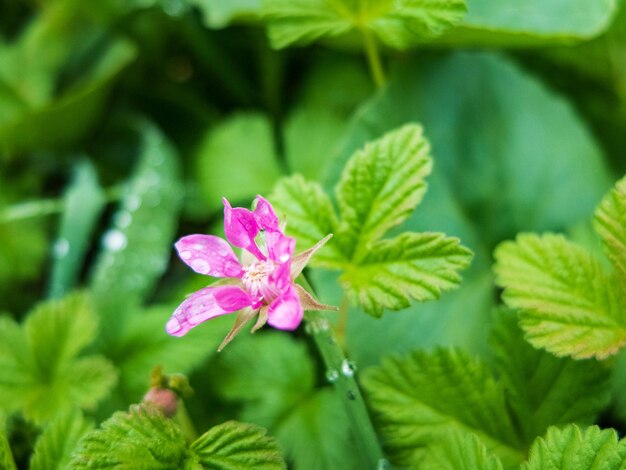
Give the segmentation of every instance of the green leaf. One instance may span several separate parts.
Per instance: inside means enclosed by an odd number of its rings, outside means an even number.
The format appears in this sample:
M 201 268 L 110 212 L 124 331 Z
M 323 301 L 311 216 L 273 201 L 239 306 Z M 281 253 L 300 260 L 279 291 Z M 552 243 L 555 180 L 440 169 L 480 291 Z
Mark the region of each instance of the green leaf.
M 351 157 L 343 171 L 342 177 L 336 189 L 337 198 L 342 218 L 342 222 L 339 234 L 341 246 L 348 250 L 349 257 L 358 263 L 367 253 L 370 244 L 381 238 L 387 231 L 401 223 L 408 218 L 422 199 L 426 190 L 425 178 L 429 175 L 432 167 L 429 144 L 423 135 L 422 127 L 415 124 L 408 124 L 385 135 L 380 139 L 370 143 Z
M 466 0 L 429 0 L 371 1 L 339 0 L 330 2 L 325 0 L 265 0 L 263 4 L 263 16 L 268 24 L 268 32 L 272 45 L 277 48 L 285 47 L 293 43 L 309 43 L 322 37 L 342 35 L 352 30 L 357 30 L 365 34 L 373 32 L 386 44 L 392 47 L 401 49 L 406 48 L 426 38 L 436 36 L 460 21 L 466 11 Z
M 231 202 L 244 201 L 258 194 L 267 194 L 282 173 L 275 155 L 271 125 L 268 119 L 260 114 L 237 114 L 224 121 L 217 127 L 210 130 L 196 153 L 197 177 L 206 202 L 214 210 L 222 207 L 222 197 L 228 198 Z
M 492 332 L 492 349 L 499 378 L 506 390 L 510 406 L 515 412 L 525 442 L 530 444 L 536 436 L 543 435 L 550 425 L 564 425 L 569 423 L 590 424 L 595 421 L 599 413 L 607 407 L 611 398 L 609 370 L 602 364 L 594 360 L 577 361 L 569 358 L 558 358 L 544 351 L 535 349 L 525 341 L 521 330 L 517 325 L 517 315 L 505 309 L 501 309 L 497 312 L 496 323 Z
M 604 243 L 605 251 L 619 274 L 622 285 L 626 286 L 626 178 L 623 178 L 616 184 L 614 188 L 602 201 L 596 212 L 595 216 L 594 225 L 596 230 L 601 236 Z
M 522 46 L 561 43 L 570 43 L 574 40 L 589 39 L 599 34 L 608 27 L 617 9 L 617 2 L 613 0 L 601 0 L 590 2 L 583 0 L 555 0 L 548 2 L 540 0 L 518 0 L 514 2 L 504 2 L 496 0 L 467 0 L 468 13 L 458 26 L 436 41 L 456 46 L 482 45 L 489 46 Z M 568 14 L 564 13 L 566 7 Z
M 451 432 L 444 437 L 442 441 L 429 448 L 429 451 L 423 463 L 418 466 L 416 464 L 411 468 L 427 468 L 435 470 L 473 470 L 477 469 L 486 470 L 502 470 L 503 466 L 499 458 L 490 452 L 475 434 L 458 432 Z
M 626 440 L 619 441 L 617 432 L 612 429 L 601 430 L 598 426 L 594 426 L 582 429 L 575 425 L 569 425 L 561 429 L 554 427 L 549 428 L 546 436 L 537 439 L 531 448 L 529 460 L 521 466 L 521 470 L 566 469 L 579 470 L 600 468 L 610 470 L 623 469 L 626 462 Z
M 0 322 L 0 365 L 5 373 L 0 380 L 0 403 L 8 411 L 21 410 L 25 417 L 38 423 L 49 421 L 58 415 L 75 408 L 92 408 L 109 392 L 116 379 L 116 372 L 111 363 L 99 356 L 76 357 L 80 352 L 94 340 L 97 330 L 97 317 L 88 298 L 82 294 L 73 294 L 62 299 L 49 301 L 41 304 L 28 316 L 22 329 L 8 317 Z
M 236 20 L 247 19 L 256 19 L 259 15 L 261 8 L 261 0 L 231 0 L 227 2 L 219 0 L 187 0 L 192 4 L 198 7 L 202 13 L 203 20 L 205 25 L 210 28 L 219 29 L 224 28 Z
M 527 340 L 536 347 L 544 348 L 559 356 L 568 355 L 578 359 L 591 357 L 604 358 L 617 352 L 626 342 L 626 314 L 616 280 L 605 273 L 600 263 L 584 249 L 566 240 L 563 236 L 550 234 L 542 235 L 522 234 L 513 242 L 502 243 L 495 251 L 497 283 L 505 289 L 503 298 L 510 307 L 521 309 L 520 313 L 521 325 L 525 332 Z
M 428 446 L 438 442 L 450 431 L 472 432 L 478 435 L 482 441 L 508 465 L 522 461 L 522 449 L 507 407 L 504 390 L 494 379 L 486 365 L 460 351 L 437 349 L 431 353 L 415 351 L 405 358 L 386 358 L 381 366 L 365 370 L 363 382 L 383 444 L 393 462 L 399 465 L 410 465 L 420 461 L 426 455 Z
M 410 306 L 410 298 L 423 302 L 439 298 L 442 291 L 456 287 L 461 279 L 458 271 L 467 267 L 471 258 L 471 252 L 462 246 L 459 240 L 439 233 L 404 233 L 390 240 L 383 240 L 371 245 L 364 257 L 360 262 L 347 268 L 339 279 L 345 284 L 347 292 L 369 313 L 375 316 L 381 316 L 384 308 L 399 310 Z
M 185 468 L 185 463 L 189 457 L 186 441 L 179 428 L 170 420 L 166 418 L 155 408 L 148 405 L 133 405 L 128 412 L 118 412 L 102 424 L 100 428 L 85 435 L 73 457 L 70 468 L 81 469 L 128 468 L 159 470 L 168 470 L 176 468 Z
M 262 335 L 244 337 L 233 343 L 215 359 L 211 375 L 221 378 L 213 384 L 220 397 L 240 406 L 239 419 L 266 427 L 277 438 L 287 457 L 298 469 L 323 470 L 331 467 L 354 469 L 356 460 L 344 411 L 333 390 L 329 388 L 315 389 L 316 379 L 316 370 L 305 344 L 284 334 L 267 332 Z
M 266 436 L 266 430 L 255 425 L 239 423 L 234 421 L 229 421 L 212 428 L 197 439 L 191 446 L 191 450 L 198 456 L 203 468 L 221 470 L 252 468 L 271 470 L 285 469 L 286 466 L 281 456 L 277 443 L 273 438 Z
M 6 428 L 4 424 L 4 417 L 0 412 L 0 467 L 4 470 L 16 470 L 15 462 L 9 445 L 8 438 L 6 432 Z
M 30 461 L 30 470 L 61 470 L 66 469 L 71 459 L 72 454 L 82 436 L 93 428 L 93 423 L 85 419 L 80 412 L 73 412 L 59 417 L 49 424 L 36 442 L 33 454 Z
M 113 225 L 103 237 L 103 247 L 92 275 L 91 286 L 100 315 L 108 321 L 103 322 L 104 332 L 108 339 L 112 332 L 120 328 L 123 322 L 125 310 L 138 304 L 148 295 L 159 277 L 165 269 L 171 253 L 171 244 L 176 228 L 178 212 L 180 208 L 182 195 L 179 166 L 176 151 L 159 129 L 143 121 L 137 126 L 141 136 L 138 165 L 113 220 Z
M 97 175 L 93 166 L 87 162 L 83 162 L 76 169 L 74 179 L 64 197 L 65 209 L 61 219 L 58 237 L 54 247 L 55 258 L 52 270 L 49 292 L 50 297 L 60 297 L 69 291 L 75 283 L 92 234 L 105 203 L 104 193 L 99 185 Z
M 279 180 L 272 193 L 270 199 L 278 215 L 287 223 L 287 230 L 290 235 L 296 238 L 298 251 L 302 251 L 309 248 L 330 233 L 334 233 L 338 226 L 337 217 L 330 199 L 319 184 L 308 181 L 299 175 L 296 175 Z M 335 267 L 345 258 L 340 249 L 331 241 L 324 246 L 311 260 L 311 266 L 322 266 Z

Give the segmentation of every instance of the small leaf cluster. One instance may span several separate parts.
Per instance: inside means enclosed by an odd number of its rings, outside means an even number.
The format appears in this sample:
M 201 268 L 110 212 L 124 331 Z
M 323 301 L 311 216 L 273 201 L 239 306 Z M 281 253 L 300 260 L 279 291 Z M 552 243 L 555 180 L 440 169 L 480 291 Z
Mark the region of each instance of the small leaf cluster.
M 507 305 L 519 310 L 520 324 L 526 333 L 526 337 L 534 346 L 543 348 L 559 356 L 567 355 L 576 358 L 593 357 L 603 359 L 618 352 L 626 343 L 626 179 L 622 179 L 603 200 L 595 213 L 594 226 L 603 243 L 604 250 L 612 264 L 613 270 L 607 270 L 601 259 L 588 250 L 568 240 L 561 235 L 549 234 L 542 235 L 520 234 L 514 242 L 505 242 L 498 247 L 495 254 L 497 262 L 495 268 L 498 284 L 504 288 L 503 298 Z
M 313 265 L 343 271 L 340 280 L 350 297 L 372 315 L 380 317 L 385 309 L 397 310 L 408 307 L 411 299 L 422 301 L 438 299 L 442 291 L 456 287 L 460 281 L 458 271 L 466 267 L 471 259 L 471 252 L 460 244 L 459 239 L 439 233 L 422 233 L 406 232 L 389 239 L 383 238 L 385 234 L 408 218 L 422 199 L 426 189 L 425 177 L 430 173 L 432 166 L 428 143 L 419 125 L 408 124 L 368 144 L 352 156 L 345 168 L 335 190 L 340 216 L 336 214 L 333 202 L 318 183 L 307 181 L 298 175 L 283 179 L 277 184 L 271 199 L 277 210 L 285 216 L 288 233 L 295 237 L 299 246 L 310 246 L 331 232 L 334 236 L 313 260 Z

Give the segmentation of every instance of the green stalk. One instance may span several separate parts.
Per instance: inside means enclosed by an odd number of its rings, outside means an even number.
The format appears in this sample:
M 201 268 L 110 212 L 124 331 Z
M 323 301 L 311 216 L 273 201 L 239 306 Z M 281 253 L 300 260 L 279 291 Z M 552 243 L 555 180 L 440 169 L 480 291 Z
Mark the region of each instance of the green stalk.
M 341 400 L 349 420 L 351 429 L 358 452 L 365 469 L 380 469 L 387 468 L 387 463 L 372 424 L 359 387 L 355 378 L 355 366 L 347 360 L 342 349 L 337 343 L 325 313 L 314 311 L 305 314 L 306 331 L 313 339 L 322 357 L 327 370 L 326 375 L 328 381 L 332 383 Z M 300 276 L 301 283 L 311 292 L 313 291 L 305 276 Z
M 380 57 L 379 50 L 377 46 L 376 41 L 369 30 L 363 28 L 361 31 L 363 37 L 365 52 L 367 57 L 368 63 L 373 80 L 377 88 L 381 88 L 385 85 L 386 80 Z
M 178 408 L 177 412 L 175 416 L 175 420 L 180 427 L 188 443 L 192 443 L 198 438 L 198 434 L 185 406 L 183 399 L 179 399 Z

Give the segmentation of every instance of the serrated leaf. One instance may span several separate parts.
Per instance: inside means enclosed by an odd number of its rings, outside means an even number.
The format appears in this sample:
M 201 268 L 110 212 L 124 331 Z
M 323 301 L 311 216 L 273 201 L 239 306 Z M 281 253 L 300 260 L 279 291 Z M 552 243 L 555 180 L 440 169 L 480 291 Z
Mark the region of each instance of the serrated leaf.
M 25 417 L 38 423 L 49 421 L 59 414 L 75 408 L 91 408 L 107 394 L 116 381 L 116 370 L 110 362 L 99 356 L 75 357 L 94 339 L 97 327 L 97 318 L 87 297 L 83 294 L 73 294 L 62 299 L 49 301 L 41 304 L 28 316 L 22 328 L 10 319 L 4 319 L 0 324 L 0 365 L 4 372 L 0 380 L 0 404 L 10 411 L 21 410 Z
M 342 247 L 347 250 L 350 258 L 358 263 L 367 253 L 370 244 L 379 239 L 390 229 L 400 224 L 408 218 L 422 199 L 426 190 L 425 178 L 429 175 L 432 168 L 432 160 L 430 156 L 430 146 L 423 134 L 421 126 L 414 124 L 409 124 L 386 134 L 376 141 L 367 144 L 350 158 L 343 171 L 341 180 L 335 189 L 342 220 L 341 229 L 337 236 Z
M 610 377 L 609 369 L 595 360 L 574 360 L 570 358 L 558 358 L 542 350 L 535 349 L 524 340 L 522 331 L 517 325 L 517 314 L 502 308 L 497 312 L 496 323 L 492 332 L 492 349 L 499 378 L 506 389 L 510 405 L 515 412 L 525 442 L 530 444 L 536 436 L 543 435 L 550 425 L 563 425 L 568 423 L 589 424 L 593 423 L 599 414 L 609 403 L 611 398 Z
M 423 462 L 418 465 L 412 465 L 412 469 L 426 468 L 434 470 L 503 470 L 502 464 L 499 458 L 490 452 L 475 434 L 458 432 L 452 432 L 447 435 L 441 441 L 430 448 Z
M 61 470 L 66 469 L 71 459 L 71 456 L 81 437 L 93 428 L 93 424 L 90 420 L 86 420 L 80 412 L 73 412 L 59 417 L 50 423 L 38 439 L 35 445 L 33 454 L 30 461 L 30 470 Z
M 594 222 L 594 227 L 603 239 L 605 250 L 619 274 L 622 282 L 626 287 L 626 178 L 622 178 L 602 201 L 596 212 Z
M 314 245 L 320 240 L 330 233 L 334 233 L 338 226 L 337 217 L 330 199 L 318 183 L 307 181 L 299 175 L 295 175 L 288 178 L 281 179 L 276 185 L 270 198 L 278 214 L 286 223 L 288 233 L 296 238 L 298 250 L 304 250 Z M 326 244 L 311 260 L 311 266 L 322 266 L 335 267 L 346 257 L 333 242 Z
M 277 444 L 274 439 L 266 435 L 266 430 L 254 425 L 229 421 L 212 428 L 197 439 L 191 446 L 191 450 L 198 456 L 203 468 L 219 470 L 225 470 L 250 468 L 270 470 L 278 470 L 286 468 Z
M 442 291 L 456 287 L 460 282 L 459 270 L 466 268 L 471 260 L 471 252 L 460 244 L 460 240 L 437 233 L 404 233 L 390 240 L 383 240 L 371 245 L 360 263 L 347 268 L 340 278 L 349 294 L 369 313 L 375 316 L 381 316 L 384 308 L 399 310 L 410 305 L 409 298 L 421 301 L 431 300 L 439 298 Z
M 91 282 L 91 286 L 98 308 L 98 313 L 108 320 L 102 324 L 107 337 L 123 323 L 125 309 L 139 304 L 153 287 L 166 267 L 171 251 L 171 242 L 175 232 L 182 196 L 178 158 L 175 149 L 160 130 L 145 121 L 137 126 L 140 133 L 140 160 L 117 212 L 113 218 L 113 226 L 103 237 L 103 250 L 98 258 Z
M 403 49 L 426 38 L 436 36 L 461 20 L 466 11 L 466 4 L 464 0 L 393 0 L 372 1 L 340 0 L 336 1 L 318 0 L 265 0 L 263 4 L 263 17 L 268 23 L 268 33 L 273 46 L 277 48 L 285 47 L 293 43 L 309 43 L 321 37 L 338 36 L 353 30 L 373 32 L 386 44 L 392 47 Z
M 188 456 L 187 444 L 179 428 L 155 408 L 148 405 L 132 405 L 128 412 L 118 412 L 102 424 L 100 428 L 85 435 L 73 457 L 70 469 L 103 469 L 107 468 L 165 470 L 183 468 Z
M 403 358 L 392 357 L 383 361 L 382 366 L 366 370 L 363 382 L 383 444 L 393 462 L 400 465 L 409 465 L 420 461 L 425 456 L 427 447 L 442 439 L 449 431 L 474 432 L 488 448 L 500 457 L 506 466 L 522 460 L 522 447 L 507 409 L 504 390 L 494 379 L 486 365 L 463 352 L 456 350 L 437 349 L 431 353 L 416 351 Z
M 497 283 L 505 289 L 503 298 L 510 307 L 521 309 L 520 313 L 521 325 L 526 333 L 526 337 L 534 346 L 544 348 L 558 356 L 569 355 L 578 359 L 591 357 L 604 358 L 617 352 L 626 342 L 626 314 L 615 278 L 606 274 L 598 261 L 584 249 L 566 240 L 563 236 L 550 234 L 542 235 L 522 234 L 517 237 L 516 242 L 504 242 L 495 251 Z
M 521 466 L 522 470 L 566 469 L 579 470 L 602 468 L 608 470 L 622 470 L 626 464 L 626 440 L 619 441 L 617 432 L 612 429 L 602 430 L 596 426 L 581 429 L 575 425 L 569 425 L 561 429 L 554 427 L 549 428 L 545 436 L 537 439 L 531 448 L 529 460 Z
M 95 168 L 88 162 L 83 162 L 76 168 L 73 181 L 64 195 L 64 202 L 65 208 L 60 223 L 58 237 L 54 247 L 54 260 L 49 288 L 49 297 L 60 297 L 69 291 L 73 286 L 76 280 L 92 234 L 99 217 L 104 207 L 104 193 L 99 185 Z

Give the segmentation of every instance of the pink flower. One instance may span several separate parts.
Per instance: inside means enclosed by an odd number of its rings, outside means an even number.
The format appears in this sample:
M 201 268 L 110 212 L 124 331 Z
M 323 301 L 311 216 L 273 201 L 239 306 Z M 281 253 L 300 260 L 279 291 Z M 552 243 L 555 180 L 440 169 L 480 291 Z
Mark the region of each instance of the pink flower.
M 183 336 L 192 328 L 215 317 L 239 311 L 235 324 L 219 349 L 223 348 L 257 312 L 259 317 L 253 329 L 255 331 L 266 323 L 278 329 L 295 330 L 302 320 L 304 310 L 336 309 L 319 303 L 307 292 L 293 281 L 301 272 L 312 256 L 332 235 L 327 236 L 311 248 L 294 256 L 295 240 L 284 234 L 270 202 L 258 195 L 254 211 L 239 207 L 233 208 L 224 197 L 224 226 L 226 238 L 233 246 L 244 249 L 242 260 L 248 255 L 251 261 L 241 263 L 228 243 L 220 237 L 209 235 L 191 235 L 181 238 L 175 245 L 181 259 L 197 273 L 223 279 L 213 285 L 194 292 L 176 309 L 165 328 L 170 335 Z

